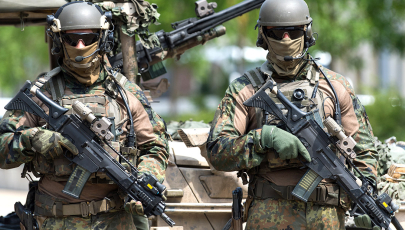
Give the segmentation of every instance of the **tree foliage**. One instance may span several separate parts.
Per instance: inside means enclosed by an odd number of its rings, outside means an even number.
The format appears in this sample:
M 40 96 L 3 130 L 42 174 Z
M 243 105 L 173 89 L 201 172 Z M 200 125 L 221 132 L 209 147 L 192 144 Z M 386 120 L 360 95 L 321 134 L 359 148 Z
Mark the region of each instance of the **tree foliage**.
M 377 49 L 385 48 L 396 50 L 402 53 L 405 49 L 405 1 L 401 0 L 325 0 L 321 1 L 313 0 L 307 0 L 313 20 L 313 28 L 319 35 L 316 46 L 311 49 L 328 51 L 335 57 L 346 57 L 362 42 L 370 41 Z M 45 34 L 43 26 L 26 27 L 24 31 L 16 27 L 2 26 L 0 30 L 0 82 L 3 91 L 9 92 L 24 79 L 31 79 L 41 70 L 45 70 L 48 63 L 47 54 L 47 45 L 44 41 Z M 227 33 L 224 38 L 209 42 L 221 45 L 233 45 L 243 46 L 247 45 L 254 46 L 258 32 L 254 30 L 259 10 L 255 10 L 226 23 Z M 150 26 L 150 31 L 154 32 L 163 29 L 168 32 L 172 30 L 171 23 L 195 16 L 194 7 L 194 0 L 151 0 L 150 2 L 158 4 L 161 26 Z M 242 0 L 223 0 L 218 2 L 217 12 L 240 2 Z M 191 58 L 190 64 L 196 69 L 197 76 L 209 68 L 201 67 L 201 63 L 195 58 Z M 192 54 L 201 57 L 200 52 L 204 47 L 194 49 Z
M 405 141 L 405 135 L 404 131 L 405 123 L 405 101 L 395 89 L 385 92 L 379 92 L 374 95 L 375 101 L 372 105 L 365 106 L 375 136 L 377 136 L 380 140 L 384 140 L 392 136 L 396 136 L 397 140 L 401 141 Z
M 330 52 L 334 56 L 339 57 L 344 56 L 357 47 L 361 42 L 371 42 L 376 49 L 386 48 L 404 53 L 405 47 L 405 1 L 401 0 L 325 0 L 321 1 L 317 0 L 306 0 L 309 7 L 311 16 L 313 19 L 313 29 L 320 36 L 314 49 Z M 259 14 L 259 10 L 255 10 L 224 24 L 227 29 L 227 39 L 229 44 L 238 44 L 242 41 L 243 45 L 254 45 L 256 40 L 257 33 L 254 29 Z M 176 21 L 195 16 L 193 0 L 153 0 L 160 6 L 158 10 L 161 14 L 160 20 L 162 24 L 156 27 L 151 27 L 152 30 L 158 28 L 170 31 L 170 23 Z M 218 5 L 217 12 L 240 2 L 240 0 L 224 0 L 217 1 Z
M 25 27 L 23 32 L 20 28 L 9 26 L 0 27 L 0 87 L 2 96 L 10 96 L 15 95 L 13 91 L 17 90 L 20 84 L 27 79 L 33 80 L 40 72 L 49 70 L 48 57 L 48 46 L 45 42 L 45 30 L 43 26 L 39 26 Z

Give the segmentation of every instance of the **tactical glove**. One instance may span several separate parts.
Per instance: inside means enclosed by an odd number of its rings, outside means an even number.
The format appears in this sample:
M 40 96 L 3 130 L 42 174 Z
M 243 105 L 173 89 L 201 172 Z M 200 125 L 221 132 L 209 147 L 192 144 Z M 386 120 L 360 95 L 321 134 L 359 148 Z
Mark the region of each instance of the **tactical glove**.
M 372 225 L 371 220 L 369 216 L 365 214 L 366 215 L 361 215 L 354 218 L 355 223 L 356 227 L 361 228 L 376 230 L 380 230 L 382 229 L 378 226 L 376 226 L 372 227 Z
M 40 128 L 32 128 L 37 130 L 33 135 L 31 139 L 31 145 L 33 150 L 45 156 L 46 159 L 52 160 L 57 158 L 62 155 L 64 150 L 63 147 L 70 151 L 72 154 L 76 155 L 78 154 L 78 150 L 74 144 L 60 134 L 60 133 Z
M 285 131 L 274 126 L 264 125 L 262 129 L 261 138 L 261 143 L 262 147 L 269 149 L 274 149 L 279 155 L 280 159 L 284 160 L 289 159 L 293 159 L 298 157 L 298 153 L 302 155 L 306 161 L 310 162 L 311 160 L 309 152 L 307 150 L 297 137 Z
M 145 215 L 144 214 L 144 210 L 141 202 L 139 201 L 131 200 L 130 202 L 126 202 L 124 205 L 124 207 L 125 211 L 129 213 L 134 214 L 141 216 Z

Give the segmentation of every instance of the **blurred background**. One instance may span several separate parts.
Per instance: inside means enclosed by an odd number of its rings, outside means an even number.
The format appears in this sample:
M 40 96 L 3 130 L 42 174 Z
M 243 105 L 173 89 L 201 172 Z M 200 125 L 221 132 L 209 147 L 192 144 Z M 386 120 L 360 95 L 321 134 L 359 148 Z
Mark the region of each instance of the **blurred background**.
M 313 30 L 319 34 L 316 43 L 309 51 L 313 56 L 321 58 L 319 63 L 345 76 L 351 83 L 366 109 L 375 135 L 381 140 L 394 136 L 399 140 L 405 141 L 404 127 L 405 123 L 405 59 L 403 55 L 405 50 L 405 1 L 401 0 L 306 0 L 313 20 Z M 255 28 L 259 10 L 255 10 L 224 24 L 227 31 L 225 35 L 185 52 L 179 60 L 169 59 L 164 62 L 168 73 L 161 77 L 169 79 L 170 85 L 169 90 L 152 103 L 152 107 L 168 122 L 172 120 L 183 121 L 191 119 L 208 123 L 212 120 L 216 108 L 230 82 L 248 70 L 261 65 L 265 60 L 267 52 L 255 46 L 257 35 Z M 3 107 L 18 90 L 26 79 L 33 80 L 42 72 L 49 71 L 48 43 L 46 43 L 45 26 L 26 26 L 23 17 L 19 26 L 0 26 L 0 117 L 4 112 Z M 195 5 L 193 0 L 151 0 L 150 3 L 157 3 L 160 15 L 159 24 L 148 27 L 151 32 L 162 30 L 167 32 L 172 30 L 171 23 L 195 16 Z M 27 184 L 6 183 L 7 174 L 2 171 L 0 188 L 15 189 L 26 189 Z M 241 0 L 218 0 L 216 12 L 241 2 Z M 7 197 L 5 190 L 0 190 L 0 197 Z M 0 215 L 6 215 L 6 211 L 0 211 Z

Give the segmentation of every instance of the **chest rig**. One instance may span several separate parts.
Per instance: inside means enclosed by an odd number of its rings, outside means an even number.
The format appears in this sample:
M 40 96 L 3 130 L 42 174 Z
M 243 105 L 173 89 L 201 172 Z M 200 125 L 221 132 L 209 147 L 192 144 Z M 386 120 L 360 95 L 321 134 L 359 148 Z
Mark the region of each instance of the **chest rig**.
M 116 99 L 118 94 L 113 81 L 108 78 L 105 80 L 104 87 L 96 88 L 91 93 L 83 94 L 65 94 L 65 79 L 59 67 L 45 74 L 45 75 L 38 80 L 39 84 L 38 87 L 43 87 L 52 95 L 52 99 L 69 110 L 66 114 L 71 114 L 75 112 L 72 108 L 73 103 L 77 100 L 83 103 L 86 107 L 90 108 L 96 117 L 107 117 L 112 123 L 111 131 L 115 137 L 110 143 L 117 151 L 122 153 L 132 164 L 136 165 L 136 161 L 140 151 L 134 147 L 124 147 L 125 139 L 122 134 L 124 133 L 122 127 L 128 120 L 128 115 L 124 105 L 119 104 Z M 51 162 L 45 161 L 39 153 L 32 162 L 36 172 L 42 174 L 55 181 L 66 181 L 73 171 L 74 167 L 64 156 Z M 93 183 L 113 183 L 104 173 L 94 173 L 89 180 Z M 110 148 L 102 143 L 102 145 L 116 160 L 120 162 L 119 156 Z M 127 79 L 122 75 L 118 75 L 117 80 L 121 85 L 125 85 Z
M 247 171 L 249 178 L 249 190 L 248 188 L 249 197 L 246 202 L 247 206 L 253 199 L 273 199 L 296 200 L 291 193 L 295 185 L 280 186 L 275 184 L 275 178 L 281 175 L 286 177 L 282 179 L 284 184 L 296 184 L 303 175 L 305 171 L 301 171 L 302 164 L 299 159 L 281 160 L 276 152 L 268 150 L 266 158 L 260 165 Z M 286 98 L 298 107 L 302 112 L 309 112 L 318 109 L 320 116 L 318 123 L 322 123 L 324 119 L 324 113 L 323 102 L 325 97 L 321 90 L 317 90 L 320 74 L 319 69 L 311 65 L 307 70 L 306 77 L 302 80 L 277 84 L 277 88 L 284 94 Z M 326 181 L 319 184 L 308 200 L 320 205 L 325 205 L 340 206 L 346 210 L 350 202 L 345 195 L 340 189 L 338 185 L 326 182 Z M 248 78 L 256 93 L 266 81 L 271 79 L 273 74 L 266 61 L 260 68 L 246 72 L 245 75 Z M 266 114 L 260 109 L 256 108 L 255 114 L 259 128 L 265 125 L 275 125 L 280 128 L 285 129 L 276 116 L 270 114 Z M 273 93 L 268 94 L 285 115 L 288 111 Z M 243 181 L 247 182 L 246 177 L 242 171 L 237 174 L 241 176 Z
M 278 83 L 277 88 L 284 94 L 286 98 L 298 107 L 302 112 L 309 112 L 318 109 L 320 115 L 324 114 L 323 102 L 324 98 L 322 91 L 318 90 L 317 87 L 319 80 L 319 71 L 311 65 L 308 70 L 305 80 L 297 80 L 292 82 Z M 302 164 L 299 159 L 283 160 L 279 158 L 277 153 L 273 151 L 269 151 L 267 154 L 267 161 L 265 161 L 260 165 L 258 169 L 252 170 L 254 171 L 265 174 L 271 171 L 280 170 L 290 168 L 298 168 L 302 166 Z M 269 67 L 266 61 L 261 67 L 247 72 L 245 74 L 251 83 L 256 93 L 266 81 L 272 79 L 273 72 Z M 274 115 L 265 113 L 261 108 L 255 108 L 257 122 L 260 126 L 259 129 L 264 125 L 274 125 L 280 128 L 285 129 L 280 123 L 280 120 Z M 269 95 L 272 99 L 282 111 L 285 116 L 288 111 L 285 107 L 274 94 L 270 93 Z

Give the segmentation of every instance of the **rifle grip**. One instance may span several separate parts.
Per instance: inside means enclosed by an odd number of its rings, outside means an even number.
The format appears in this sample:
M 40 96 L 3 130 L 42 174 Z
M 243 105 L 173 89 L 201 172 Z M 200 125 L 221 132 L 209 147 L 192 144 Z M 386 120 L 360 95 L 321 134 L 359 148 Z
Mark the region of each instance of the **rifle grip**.
M 308 169 L 308 170 L 295 187 L 292 192 L 292 195 L 307 203 L 308 199 L 319 183 L 322 181 L 322 177 L 320 176 L 311 169 Z
M 73 197 L 77 199 L 79 198 L 82 191 L 91 174 L 92 173 L 88 171 L 84 168 L 78 165 L 77 165 L 72 173 L 69 178 L 62 192 Z

